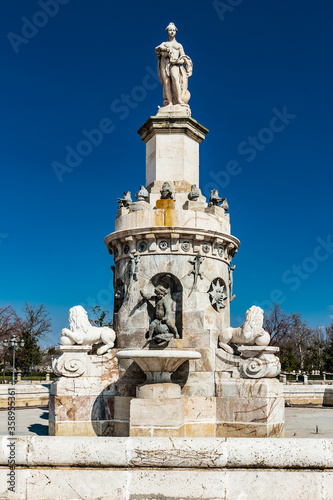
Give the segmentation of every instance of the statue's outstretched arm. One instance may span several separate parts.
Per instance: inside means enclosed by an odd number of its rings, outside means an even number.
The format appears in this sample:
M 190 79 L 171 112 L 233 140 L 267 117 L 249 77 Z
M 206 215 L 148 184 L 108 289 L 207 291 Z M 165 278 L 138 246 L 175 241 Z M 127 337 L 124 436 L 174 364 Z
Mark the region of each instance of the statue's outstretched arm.
M 140 289 L 140 293 L 143 298 L 147 300 L 150 300 L 154 298 L 154 295 L 151 295 L 141 290 Z

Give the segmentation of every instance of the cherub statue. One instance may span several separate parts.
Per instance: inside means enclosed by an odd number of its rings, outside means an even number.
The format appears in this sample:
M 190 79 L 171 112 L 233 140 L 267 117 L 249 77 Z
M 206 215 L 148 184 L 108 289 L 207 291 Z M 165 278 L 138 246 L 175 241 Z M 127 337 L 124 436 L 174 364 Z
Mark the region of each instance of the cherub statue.
M 179 338 L 179 334 L 175 323 L 175 319 L 173 309 L 173 301 L 171 295 L 170 288 L 160 283 L 154 289 L 154 295 L 150 295 L 140 290 L 142 297 L 148 301 L 153 300 L 155 301 L 155 319 L 150 323 L 149 330 L 149 339 L 153 339 L 157 335 L 165 335 L 169 332 L 174 335 L 175 338 Z
M 190 57 L 186 56 L 182 45 L 176 41 L 176 34 L 178 30 L 174 23 L 170 23 L 166 29 L 169 36 L 168 41 L 164 42 L 158 46 L 155 50 L 157 54 L 158 62 L 158 74 L 163 87 L 164 106 L 175 105 L 187 106 L 190 98 L 190 94 L 187 88 L 188 84 L 188 79 L 192 74 L 193 64 Z

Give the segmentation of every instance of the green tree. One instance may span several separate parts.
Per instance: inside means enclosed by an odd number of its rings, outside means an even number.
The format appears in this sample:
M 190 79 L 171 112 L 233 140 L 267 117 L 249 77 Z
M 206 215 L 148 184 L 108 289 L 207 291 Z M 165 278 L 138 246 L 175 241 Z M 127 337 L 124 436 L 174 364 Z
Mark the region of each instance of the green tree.
M 26 302 L 24 308 L 24 317 L 19 321 L 18 332 L 18 338 L 24 340 L 24 347 L 17 350 L 17 365 L 26 372 L 30 369 L 31 365 L 37 365 L 41 363 L 43 354 L 38 342 L 45 337 L 45 334 L 51 332 L 51 323 L 48 312 L 43 304 L 39 305 L 31 305 Z
M 311 334 L 308 340 L 308 344 L 307 349 L 305 356 L 305 368 L 309 373 L 313 370 L 317 370 L 322 371 L 324 368 L 324 350 L 327 343 L 325 339 L 323 328 L 319 327 L 311 330 Z
M 96 306 L 90 309 L 95 318 L 89 319 L 90 323 L 94 326 L 101 327 L 105 326 L 111 328 L 113 327 L 113 323 L 111 318 L 109 316 L 109 311 L 103 311 L 100 306 Z
M 330 325 L 325 328 L 326 338 L 326 345 L 323 351 L 323 363 L 325 371 L 327 371 L 331 373 L 333 373 L 333 321 Z

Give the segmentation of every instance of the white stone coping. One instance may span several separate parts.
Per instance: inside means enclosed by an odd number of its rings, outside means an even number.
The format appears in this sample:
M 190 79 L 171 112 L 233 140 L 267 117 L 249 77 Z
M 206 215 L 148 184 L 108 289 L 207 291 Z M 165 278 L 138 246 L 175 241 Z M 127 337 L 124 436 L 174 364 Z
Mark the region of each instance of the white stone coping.
M 333 439 L 296 439 L 274 438 L 145 438 L 65 437 L 17 436 L 15 443 L 15 459 L 17 467 L 36 467 L 40 466 L 105 468 L 157 468 L 168 469 L 172 468 L 199 469 L 238 469 L 247 468 L 270 469 L 333 469 Z M 8 444 L 13 438 L 4 435 L 0 440 L 0 467 L 7 467 L 10 448 Z
M 24 396 L 31 394 L 39 394 L 37 395 L 43 394 L 48 395 L 50 391 L 50 384 L 41 385 L 33 384 L 21 384 L 19 383 L 14 385 L 8 384 L 0 384 L 0 398 L 3 399 L 9 397 L 8 389 L 15 392 L 15 397 Z
M 125 350 L 119 351 L 116 355 L 117 358 L 124 359 L 147 358 L 180 359 L 201 359 L 201 354 L 195 351 L 175 350 L 166 349 L 162 350 L 158 349 L 154 350 L 147 350 Z
M 314 384 L 303 385 L 302 383 L 298 383 L 288 385 L 284 384 L 284 388 L 283 389 L 285 394 L 288 393 L 307 393 L 320 394 L 329 393 L 327 392 L 333 393 L 333 386 Z

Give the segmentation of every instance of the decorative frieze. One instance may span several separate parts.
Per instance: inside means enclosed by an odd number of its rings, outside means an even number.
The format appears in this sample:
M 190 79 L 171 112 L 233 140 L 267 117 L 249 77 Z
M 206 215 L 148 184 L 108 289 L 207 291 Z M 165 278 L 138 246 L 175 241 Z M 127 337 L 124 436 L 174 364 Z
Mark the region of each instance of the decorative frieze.
M 195 255 L 199 252 L 205 256 L 218 259 L 230 264 L 232 257 L 237 251 L 239 242 L 236 238 L 226 235 L 218 238 L 212 237 L 206 233 L 198 234 L 191 231 L 184 231 L 184 228 L 178 232 L 166 233 L 164 229 L 160 231 L 156 228 L 154 232 L 148 234 L 138 230 L 131 232 L 131 237 L 129 237 L 127 232 L 114 233 L 108 236 L 105 240 L 109 250 L 109 253 L 113 255 L 116 262 L 121 259 L 128 258 L 131 253 L 138 253 L 142 255 L 155 253 L 156 254 L 176 253 L 181 254 Z

